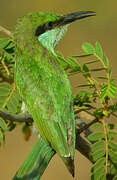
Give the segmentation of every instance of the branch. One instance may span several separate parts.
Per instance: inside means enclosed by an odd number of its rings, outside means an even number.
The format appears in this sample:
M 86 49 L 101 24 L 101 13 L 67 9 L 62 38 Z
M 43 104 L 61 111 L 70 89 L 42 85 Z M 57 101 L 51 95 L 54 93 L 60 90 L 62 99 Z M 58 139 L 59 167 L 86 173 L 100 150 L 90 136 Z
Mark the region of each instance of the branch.
M 99 122 L 99 120 L 100 119 L 96 118 L 95 119 L 86 124 L 85 122 L 82 122 L 82 124 L 80 124 L 80 129 L 78 129 L 78 133 L 80 134 L 89 128 L 89 127 L 97 122 Z M 89 134 L 88 133 L 88 135 L 89 135 Z
M 89 143 L 84 139 L 86 138 L 81 137 L 80 132 L 81 132 L 80 129 L 76 128 L 76 149 L 91 162 L 93 163 L 90 158 L 91 157 L 90 144 L 91 143 Z M 12 122 L 20 122 L 31 123 L 32 125 L 33 120 L 31 115 L 27 112 L 22 114 L 18 114 L 18 115 L 2 111 L 1 109 L 0 111 L 0 117 L 6 120 L 10 120 Z M 113 175 L 109 174 L 107 176 L 107 180 L 111 180 L 113 177 Z M 90 122 L 93 122 L 91 123 L 98 122 L 94 120 Z M 88 132 L 89 134 L 91 133 L 90 129 Z M 85 123 L 84 124 L 87 128 L 87 124 Z M 83 129 L 87 131 L 88 129 L 85 128 Z M 80 117 L 76 117 L 77 119 Z M 82 126 L 81 124 L 81 128 L 83 128 Z
M 6 112 L 2 110 L 0 110 L 0 117 L 6 120 L 8 120 L 12 122 L 20 122 L 31 123 L 31 125 L 33 121 L 32 117 L 28 112 L 19 114 L 14 114 L 7 112 Z
M 84 156 L 89 160 L 91 161 L 90 158 L 91 154 L 90 149 L 90 144 L 82 137 L 77 133 L 79 131 L 76 131 L 76 149 Z
M 32 116 L 27 112 L 26 112 L 22 114 L 14 114 L 7 112 L 6 112 L 2 110 L 0 110 L 0 117 L 6 120 L 8 120 L 12 122 L 23 122 L 32 124 L 33 122 Z M 76 127 L 76 140 L 77 138 L 76 145 L 76 149 L 87 158 L 90 160 L 90 145 L 84 138 L 80 136 L 79 131 Z
M 0 25 L 0 30 L 5 34 L 9 36 L 11 38 L 13 38 L 13 36 L 11 32 L 5 28 L 1 26 Z

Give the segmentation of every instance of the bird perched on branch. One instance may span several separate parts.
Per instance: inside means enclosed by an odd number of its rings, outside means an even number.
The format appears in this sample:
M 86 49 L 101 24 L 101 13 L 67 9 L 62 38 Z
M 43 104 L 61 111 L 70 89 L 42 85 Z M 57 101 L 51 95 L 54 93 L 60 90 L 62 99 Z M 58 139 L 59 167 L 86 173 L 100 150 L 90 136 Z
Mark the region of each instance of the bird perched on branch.
M 45 161 L 41 159 L 43 156 L 46 160 L 46 154 L 44 157 L 43 155 L 48 148 L 47 154 L 51 151 L 53 156 L 54 151 L 60 156 L 67 168 L 74 178 L 74 163 L 75 141 L 75 122 L 74 117 L 73 106 L 72 93 L 69 81 L 65 72 L 56 54 L 55 48 L 58 43 L 63 36 L 67 29 L 69 24 L 77 20 L 85 18 L 90 16 L 94 16 L 96 12 L 90 11 L 80 11 L 65 15 L 60 15 L 52 13 L 47 13 L 39 12 L 29 13 L 23 17 L 19 18 L 13 34 L 15 45 L 15 58 L 16 62 L 15 71 L 15 79 L 17 87 L 25 103 L 28 110 L 34 119 L 34 123 L 39 132 L 41 137 L 42 146 L 39 149 L 39 141 L 35 146 L 31 154 L 23 165 L 18 171 L 13 179 L 18 180 L 26 179 L 25 180 L 33 179 L 35 180 L 40 179 L 40 174 L 39 167 L 43 165 L 43 170 L 45 165 L 44 163 Z

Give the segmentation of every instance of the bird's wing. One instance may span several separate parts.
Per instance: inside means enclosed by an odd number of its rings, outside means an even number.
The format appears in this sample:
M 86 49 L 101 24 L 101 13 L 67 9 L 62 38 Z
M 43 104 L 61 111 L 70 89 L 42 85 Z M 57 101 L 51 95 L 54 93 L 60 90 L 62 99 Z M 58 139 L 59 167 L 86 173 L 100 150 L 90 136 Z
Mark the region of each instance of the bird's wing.
M 35 59 L 28 59 L 29 63 L 25 65 L 24 63 L 19 65 L 21 69 L 20 73 L 16 74 L 16 76 L 18 75 L 17 81 L 20 81 L 20 91 L 23 97 L 29 111 L 32 114 L 35 124 L 44 140 L 49 143 L 56 152 L 61 156 L 68 157 L 73 156 L 75 147 L 75 124 L 73 112 L 72 101 L 72 94 L 70 86 L 69 81 L 64 71 L 60 65 L 57 59 L 53 54 L 48 52 L 49 51 L 44 51 L 41 56 L 36 55 L 31 56 Z M 21 87 L 21 82 L 22 84 L 23 87 Z M 25 77 L 23 76 L 25 72 Z M 25 56 L 22 57 L 25 58 Z

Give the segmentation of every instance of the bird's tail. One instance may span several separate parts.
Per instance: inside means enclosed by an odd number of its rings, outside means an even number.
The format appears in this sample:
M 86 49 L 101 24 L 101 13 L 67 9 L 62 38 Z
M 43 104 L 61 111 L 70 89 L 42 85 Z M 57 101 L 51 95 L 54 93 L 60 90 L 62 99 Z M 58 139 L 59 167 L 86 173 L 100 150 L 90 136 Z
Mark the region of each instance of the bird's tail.
M 37 142 L 33 148 L 31 152 L 20 168 L 18 170 L 12 180 L 40 180 L 40 178 L 42 175 L 48 164 L 50 160 L 54 154 L 55 153 L 52 148 L 48 146 L 45 142 L 45 141 L 42 140 L 40 136 L 37 141 Z
M 74 177 L 74 168 L 75 170 L 74 165 L 74 160 L 70 157 L 61 157 L 66 167 L 72 176 Z

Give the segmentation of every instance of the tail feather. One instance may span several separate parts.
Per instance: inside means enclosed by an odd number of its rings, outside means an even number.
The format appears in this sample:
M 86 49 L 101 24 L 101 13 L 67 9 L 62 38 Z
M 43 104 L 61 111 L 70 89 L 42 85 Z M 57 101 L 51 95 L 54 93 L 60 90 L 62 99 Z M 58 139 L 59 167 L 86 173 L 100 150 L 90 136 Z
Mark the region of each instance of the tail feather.
M 43 141 L 41 137 L 37 140 L 37 142 L 33 148 L 31 152 L 28 156 L 27 158 L 22 165 L 18 170 L 15 175 L 12 179 L 13 180 L 40 180 L 41 177 L 49 163 L 49 162 L 55 153 L 55 151 L 47 144 L 46 144 L 44 140 Z M 74 160 L 70 157 L 61 157 L 65 165 L 72 176 L 74 177 Z
M 52 148 L 45 143 L 45 141 L 43 141 L 40 137 L 37 141 L 37 142 L 33 148 L 31 152 L 23 164 L 18 170 L 12 180 L 40 180 L 40 178 L 42 175 L 48 164 L 50 160 L 53 156 L 55 153 Z

